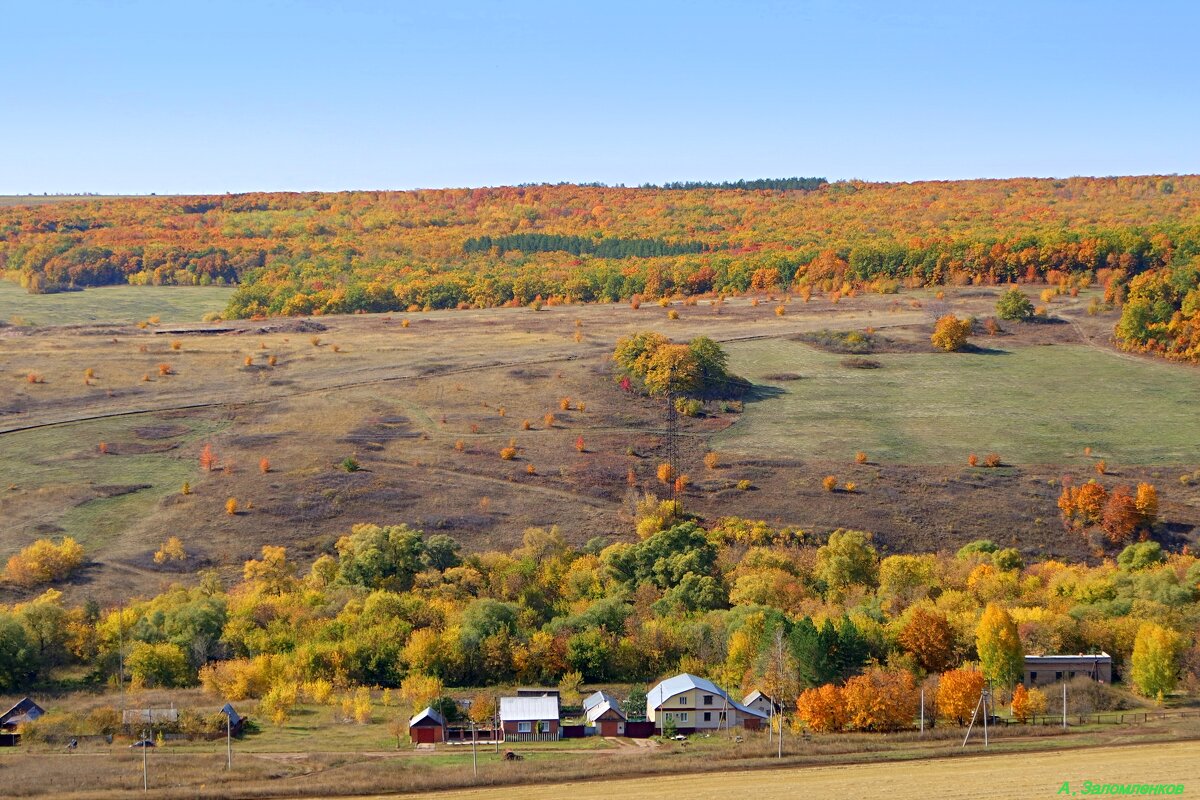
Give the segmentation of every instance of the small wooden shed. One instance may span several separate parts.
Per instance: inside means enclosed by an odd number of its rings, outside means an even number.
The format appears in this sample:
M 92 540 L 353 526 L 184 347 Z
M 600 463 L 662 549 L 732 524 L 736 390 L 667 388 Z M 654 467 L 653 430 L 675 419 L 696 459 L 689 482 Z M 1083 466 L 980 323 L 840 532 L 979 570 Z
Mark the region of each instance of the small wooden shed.
M 416 744 L 431 744 L 446 741 L 446 721 L 440 713 L 430 707 L 427 707 L 412 717 L 409 722 L 409 732 L 411 741 Z

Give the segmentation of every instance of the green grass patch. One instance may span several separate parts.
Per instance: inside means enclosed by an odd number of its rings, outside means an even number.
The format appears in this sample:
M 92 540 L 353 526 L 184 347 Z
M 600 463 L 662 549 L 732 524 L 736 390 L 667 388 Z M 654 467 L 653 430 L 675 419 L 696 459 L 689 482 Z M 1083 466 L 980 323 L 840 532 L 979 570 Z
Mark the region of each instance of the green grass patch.
M 163 323 L 199 322 L 208 313 L 222 311 L 234 289 L 230 287 L 117 286 L 91 288 L 81 291 L 38 295 L 28 293 L 16 283 L 0 280 L 0 321 L 40 326 L 91 323 L 138 322 L 157 315 Z
M 1118 469 L 1121 462 L 1146 465 L 1192 463 L 1200 459 L 1200 426 L 1195 424 L 1196 373 L 1185 367 L 1129 357 L 1080 345 L 1020 347 L 983 353 L 875 354 L 880 369 L 852 369 L 841 365 L 842 357 L 783 339 L 729 343 L 730 369 L 780 393 L 746 405 L 746 411 L 734 426 L 716 438 L 714 447 L 742 453 L 842 460 L 862 449 L 877 459 L 914 464 L 965 463 L 968 453 L 999 453 L 1006 463 L 1059 463 L 1082 459 L 1086 445 Z M 772 381 L 767 375 L 798 373 L 800 380 Z
M 150 514 L 163 496 L 179 491 L 184 481 L 195 481 L 199 473 L 198 463 L 189 444 L 223 429 L 227 424 L 192 418 L 170 420 L 169 424 L 181 427 L 179 434 L 168 439 L 147 440 L 155 444 L 178 444 L 176 448 L 159 452 L 120 455 L 99 453 L 99 442 L 107 442 L 112 450 L 122 443 L 143 443 L 134 430 L 163 423 L 152 417 L 140 416 L 90 421 L 4 434 L 5 457 L 0 460 L 0 486 L 31 492 L 29 502 L 37 505 L 37 521 L 61 526 L 64 535 L 75 537 L 93 555 L 139 520 Z M 147 486 L 131 493 L 100 496 L 74 506 L 69 499 L 88 487 L 124 487 Z M 6 549 L 15 550 L 36 536 L 28 529 L 23 541 L 12 540 Z

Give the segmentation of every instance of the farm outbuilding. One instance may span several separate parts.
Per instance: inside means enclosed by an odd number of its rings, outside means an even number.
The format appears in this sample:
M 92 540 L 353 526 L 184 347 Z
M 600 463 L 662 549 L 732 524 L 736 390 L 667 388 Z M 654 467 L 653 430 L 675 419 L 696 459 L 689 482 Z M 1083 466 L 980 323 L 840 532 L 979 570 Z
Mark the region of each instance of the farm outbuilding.
M 431 707 L 427 707 L 411 718 L 409 722 L 409 730 L 410 738 L 414 744 L 432 744 L 446 741 L 446 719 L 438 712 Z
M 24 697 L 0 717 L 0 730 L 13 731 L 25 722 L 31 722 L 43 716 L 46 712 L 32 700 L 28 697 Z
M 624 736 L 627 717 L 616 698 L 602 691 L 598 691 L 586 699 L 583 704 L 584 711 L 588 724 L 596 728 L 599 735 L 604 736 Z
M 1112 683 L 1112 659 L 1110 655 L 1102 651 L 1094 654 L 1060 655 L 1028 655 L 1024 656 L 1023 684 L 1028 687 L 1053 683 L 1078 677 L 1086 677 L 1101 683 Z
M 240 735 L 243 726 L 245 722 L 245 718 L 240 715 L 234 708 L 231 703 L 227 703 L 220 709 L 220 713 L 227 717 L 229 724 L 229 732 L 234 736 Z

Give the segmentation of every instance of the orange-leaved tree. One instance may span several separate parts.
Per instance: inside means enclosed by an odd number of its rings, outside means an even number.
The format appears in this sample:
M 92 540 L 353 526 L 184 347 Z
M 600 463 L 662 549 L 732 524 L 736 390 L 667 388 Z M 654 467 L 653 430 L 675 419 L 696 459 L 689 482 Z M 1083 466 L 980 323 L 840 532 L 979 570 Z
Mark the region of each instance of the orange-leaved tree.
M 899 644 L 907 651 L 913 654 L 921 668 L 932 673 L 941 672 L 953 665 L 956 659 L 956 645 L 954 632 L 946 616 L 936 611 L 918 607 L 912 611 L 908 622 L 902 630 L 898 639 Z
M 834 732 L 843 730 L 847 721 L 845 701 L 841 688 L 831 684 L 827 684 L 820 687 L 806 690 L 800 694 L 797 700 L 797 715 L 812 730 L 820 732 Z
M 942 718 L 954 721 L 960 725 L 965 725 L 970 719 L 978 703 L 985 684 L 985 678 L 983 672 L 973 669 L 957 669 L 944 672 L 939 679 L 936 699 L 937 709 Z

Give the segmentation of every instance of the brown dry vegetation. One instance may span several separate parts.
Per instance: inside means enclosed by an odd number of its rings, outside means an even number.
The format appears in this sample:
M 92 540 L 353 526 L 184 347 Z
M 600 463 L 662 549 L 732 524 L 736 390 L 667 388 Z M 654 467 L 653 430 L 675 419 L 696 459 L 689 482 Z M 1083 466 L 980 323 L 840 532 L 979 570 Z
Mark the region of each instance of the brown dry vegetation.
M 558 525 L 571 542 L 631 536 L 634 505 L 645 490 L 663 491 L 654 473 L 664 454 L 662 403 L 624 393 L 609 377 L 608 355 L 618 336 L 662 326 L 661 310 L 613 304 L 446 312 L 162 326 L 102 325 L 7 329 L 0 332 L 0 444 L 6 452 L 0 510 L 8 522 L 2 557 L 43 536 L 75 535 L 95 562 L 66 587 L 69 599 L 129 597 L 215 565 L 232 575 L 265 544 L 285 544 L 298 562 L 325 550 L 355 522 L 400 523 L 451 534 L 469 549 L 512 548 L 529 526 Z M 1009 464 L 994 470 L 973 470 L 962 464 L 892 463 L 874 453 L 867 463 L 849 465 L 858 446 L 811 460 L 720 446 L 720 468 L 704 469 L 711 437 L 738 424 L 739 414 L 710 406 L 705 416 L 683 419 L 681 472 L 694 476 L 684 498 L 688 511 L 709 518 L 733 513 L 823 533 L 840 526 L 872 530 L 884 552 L 948 550 L 982 537 L 1035 554 L 1085 558 L 1085 543 L 1062 529 L 1055 504 L 1064 465 Z M 934 318 L 948 311 L 981 317 L 993 310 L 997 289 L 950 290 L 945 301 L 866 295 L 798 305 L 785 318 L 743 299 L 695 308 L 669 330 L 676 340 L 705 335 L 724 341 L 789 339 L 805 332 L 874 329 L 902 352 L 928 340 Z M 1113 316 L 1088 316 L 1082 296 L 1055 306 L 1072 324 L 1014 326 L 988 341 L 1013 349 L 1083 341 L 1106 349 Z M 1121 464 L 1103 480 L 1170 484 L 1162 513 L 1183 537 L 1200 521 L 1200 493 L 1175 481 L 1191 465 L 1144 467 Z M 165 531 L 181 537 L 188 561 L 157 566 L 151 558 Z M 270 471 L 198 469 L 201 445 L 211 442 L 223 466 L 269 461 Z M 242 367 L 248 338 L 276 363 Z M 856 485 L 856 492 L 824 492 L 820 478 L 831 473 Z M 89 387 L 78 380 L 78 364 L 90 364 L 101 378 Z M 519 434 L 519 458 L 504 462 L 496 454 Z M 341 353 L 310 343 L 313 337 L 346 343 Z M 771 396 L 750 396 L 748 406 L 770 410 Z M 363 468 L 349 473 L 338 465 L 352 455 Z M 590 333 L 584 343 L 573 341 L 578 319 Z M 228 497 L 237 497 L 243 513 L 225 514 Z M 45 385 L 24 382 L 31 370 L 45 376 Z M 797 436 L 822 420 L 798 420 Z M 156 374 L 169 353 L 172 376 Z M 523 425 L 552 415 L 553 425 Z

